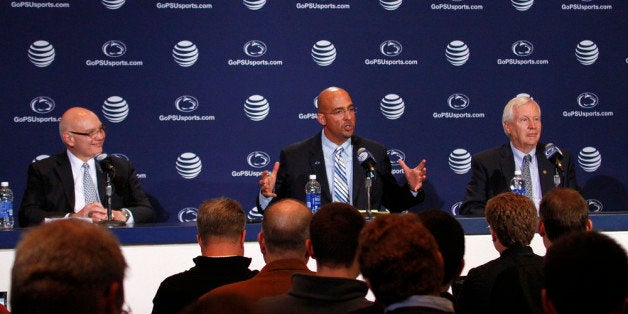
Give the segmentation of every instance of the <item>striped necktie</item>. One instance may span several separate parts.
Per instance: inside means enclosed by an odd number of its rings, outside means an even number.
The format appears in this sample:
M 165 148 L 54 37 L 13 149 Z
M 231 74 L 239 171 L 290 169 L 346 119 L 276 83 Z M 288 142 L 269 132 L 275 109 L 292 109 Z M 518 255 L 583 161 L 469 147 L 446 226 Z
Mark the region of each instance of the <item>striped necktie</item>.
M 84 162 L 82 166 L 83 170 L 83 189 L 85 200 L 85 205 L 90 204 L 94 202 L 99 202 L 96 189 L 89 171 L 89 164 Z
M 342 147 L 338 147 L 334 153 L 334 166 L 333 187 L 334 201 L 338 202 L 349 203 L 349 197 L 348 199 L 349 192 L 348 187 L 346 166 L 344 161 L 343 154 L 344 149 Z

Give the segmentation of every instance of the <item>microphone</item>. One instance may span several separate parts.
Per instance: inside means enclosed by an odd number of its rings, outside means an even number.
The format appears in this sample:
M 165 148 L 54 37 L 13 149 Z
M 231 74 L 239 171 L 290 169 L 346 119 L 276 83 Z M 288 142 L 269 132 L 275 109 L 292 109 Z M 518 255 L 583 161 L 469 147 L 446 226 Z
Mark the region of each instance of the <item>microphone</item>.
M 556 165 L 560 170 L 564 172 L 564 169 L 561 161 L 563 157 L 562 151 L 556 146 L 552 143 L 549 143 L 545 145 L 544 153 L 546 158 Z
M 114 176 L 115 170 L 115 166 L 114 166 L 110 156 L 109 156 L 105 153 L 101 153 L 96 156 L 95 157 L 96 165 L 98 169 L 102 174 L 103 170 L 104 172 L 113 176 Z
M 374 178 L 375 176 L 375 171 L 376 173 L 375 166 L 376 162 L 371 154 L 366 148 L 362 147 L 358 149 L 357 154 L 358 161 L 367 172 L 369 176 L 369 177 Z

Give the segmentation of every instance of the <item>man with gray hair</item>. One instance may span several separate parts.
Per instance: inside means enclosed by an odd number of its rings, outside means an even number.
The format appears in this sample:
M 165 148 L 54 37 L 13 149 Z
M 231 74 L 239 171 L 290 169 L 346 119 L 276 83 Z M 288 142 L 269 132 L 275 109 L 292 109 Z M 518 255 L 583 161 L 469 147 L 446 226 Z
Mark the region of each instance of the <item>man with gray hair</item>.
M 86 314 L 97 313 L 111 314 L 128 313 L 123 307 L 124 301 L 123 281 L 127 265 L 116 237 L 105 227 L 76 219 L 65 219 L 38 226 L 27 232 L 17 245 L 11 276 L 11 312 L 15 314 L 66 313 Z
M 244 250 L 246 215 L 241 206 L 237 201 L 227 198 L 216 198 L 204 202 L 199 206 L 196 223 L 198 231 L 197 239 L 202 255 L 193 259 L 195 266 L 186 271 L 168 277 L 161 284 L 153 300 L 153 314 L 160 313 L 177 313 L 186 306 L 193 303 L 199 297 L 213 289 L 224 285 L 248 279 L 259 272 L 248 269 L 252 259 L 244 256 Z
M 471 164 L 472 173 L 460 211 L 461 215 L 483 216 L 487 200 L 500 193 L 511 191 L 509 186 L 515 170 L 521 170 L 526 182 L 526 194 L 534 203 L 537 207 L 543 195 L 555 187 L 559 186 L 579 190 L 576 179 L 575 166 L 571 153 L 567 150 L 557 151 L 555 146 L 539 142 L 542 128 L 541 117 L 541 110 L 539 104 L 529 96 L 521 94 L 509 101 L 504 108 L 502 119 L 502 125 L 505 133 L 509 139 L 509 143 L 479 153 L 473 156 Z M 550 154 L 549 159 L 545 155 L 546 150 Z

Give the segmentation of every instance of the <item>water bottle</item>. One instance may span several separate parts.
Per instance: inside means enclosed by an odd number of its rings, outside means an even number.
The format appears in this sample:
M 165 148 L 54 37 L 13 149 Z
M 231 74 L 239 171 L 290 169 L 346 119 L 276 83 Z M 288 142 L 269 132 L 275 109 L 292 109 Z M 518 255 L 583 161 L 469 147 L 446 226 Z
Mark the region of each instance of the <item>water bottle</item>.
M 320 184 L 316 179 L 316 175 L 312 174 L 309 176 L 309 180 L 305 186 L 306 202 L 307 207 L 314 213 L 320 208 L 321 204 L 321 188 Z
M 525 183 L 522 174 L 520 170 L 516 170 L 514 173 L 514 177 L 512 179 L 510 183 L 510 188 L 511 192 L 522 195 L 525 195 Z
M 5 181 L 0 183 L 0 229 L 9 229 L 13 228 L 14 224 L 13 207 L 13 192 L 9 187 L 9 183 Z

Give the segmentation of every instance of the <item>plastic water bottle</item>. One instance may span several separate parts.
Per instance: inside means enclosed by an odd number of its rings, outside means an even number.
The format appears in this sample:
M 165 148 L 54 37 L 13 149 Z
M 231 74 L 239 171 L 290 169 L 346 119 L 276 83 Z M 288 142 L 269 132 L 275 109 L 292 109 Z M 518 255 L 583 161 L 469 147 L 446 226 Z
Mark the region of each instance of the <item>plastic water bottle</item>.
M 320 184 L 316 179 L 316 175 L 312 174 L 309 176 L 309 180 L 305 186 L 306 202 L 307 207 L 314 213 L 320 208 L 321 204 L 321 188 Z
M 13 228 L 14 224 L 13 207 L 13 192 L 9 187 L 9 183 L 5 181 L 0 183 L 0 229 L 9 229 Z
M 522 195 L 525 195 L 525 183 L 522 174 L 520 170 L 515 170 L 514 175 L 510 183 L 510 188 L 511 192 Z

